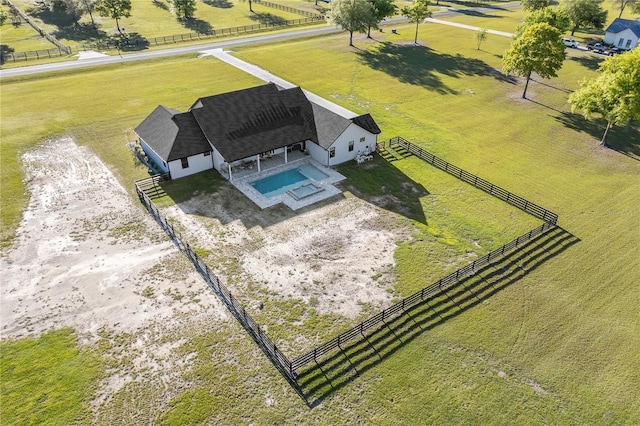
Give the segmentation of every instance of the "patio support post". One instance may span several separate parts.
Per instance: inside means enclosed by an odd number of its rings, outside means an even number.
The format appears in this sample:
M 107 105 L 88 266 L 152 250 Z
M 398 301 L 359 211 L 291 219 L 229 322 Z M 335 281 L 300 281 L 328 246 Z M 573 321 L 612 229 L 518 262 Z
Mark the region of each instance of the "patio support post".
M 260 154 L 258 154 L 256 155 L 257 163 L 257 171 L 260 172 L 261 170 Z
M 288 148 L 286 145 L 284 148 L 284 156 L 285 164 L 288 163 Z
M 229 180 L 231 181 L 233 180 L 232 175 L 232 170 L 231 165 L 229 162 L 228 164 Z

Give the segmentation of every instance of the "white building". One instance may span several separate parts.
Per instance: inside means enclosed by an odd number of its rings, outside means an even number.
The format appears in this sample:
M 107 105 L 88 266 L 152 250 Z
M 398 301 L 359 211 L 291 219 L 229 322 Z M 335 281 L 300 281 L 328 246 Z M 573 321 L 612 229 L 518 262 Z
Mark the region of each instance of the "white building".
M 624 50 L 629 50 L 637 47 L 640 39 L 640 18 L 633 20 L 616 18 L 609 26 L 606 30 L 604 39 L 604 43 L 609 44 Z
M 233 179 L 233 167 L 248 162 L 255 163 L 259 172 L 261 159 L 281 153 L 287 163 L 287 153 L 296 150 L 308 152 L 319 164 L 331 166 L 355 159 L 360 154 L 374 151 L 380 129 L 369 114 L 348 118 L 308 99 L 301 88 L 282 89 L 272 83 L 264 85 L 198 99 L 185 114 L 160 105 L 134 130 L 146 155 L 163 171 L 175 179 L 213 168 L 219 171 L 225 178 Z

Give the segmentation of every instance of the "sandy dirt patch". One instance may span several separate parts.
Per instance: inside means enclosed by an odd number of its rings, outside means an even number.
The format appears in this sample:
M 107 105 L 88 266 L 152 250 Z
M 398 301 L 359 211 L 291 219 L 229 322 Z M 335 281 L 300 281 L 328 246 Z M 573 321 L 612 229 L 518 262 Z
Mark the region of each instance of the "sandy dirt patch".
M 218 317 L 226 317 L 226 312 L 188 264 L 177 274 L 167 270 L 167 265 L 182 261 L 182 256 L 147 213 L 135 203 L 101 161 L 86 148 L 77 146 L 70 138 L 47 142 L 23 156 L 25 177 L 31 197 L 18 231 L 18 240 L 15 248 L 1 257 L 2 285 L 0 292 L 1 338 L 19 337 L 69 325 L 90 340 L 104 327 L 117 331 L 136 331 L 153 321 L 170 318 L 178 312 L 188 311 L 195 315 L 203 315 L 213 304 Z M 197 304 L 189 304 L 175 295 L 187 292 L 190 284 L 191 290 L 206 301 L 207 308 Z

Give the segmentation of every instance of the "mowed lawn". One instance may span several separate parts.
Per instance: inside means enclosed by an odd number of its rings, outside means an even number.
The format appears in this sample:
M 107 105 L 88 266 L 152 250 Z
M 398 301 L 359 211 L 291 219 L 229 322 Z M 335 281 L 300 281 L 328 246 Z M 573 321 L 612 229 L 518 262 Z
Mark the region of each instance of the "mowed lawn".
M 605 124 L 600 120 L 591 123 L 568 113 L 567 97 L 582 78 L 595 76 L 593 56 L 570 56 L 556 79 L 531 83 L 528 100 L 521 100 L 523 85 L 499 74 L 500 56 L 510 40 L 491 35 L 478 52 L 471 31 L 427 25 L 420 26 L 420 46 L 412 46 L 414 26 L 397 25 L 399 36 L 386 29 L 373 40 L 355 37 L 356 48 L 349 48 L 346 34 L 236 50 L 238 56 L 355 111 L 372 113 L 383 130 L 382 139 L 400 135 L 469 171 L 558 213 L 563 232 L 574 241 L 480 303 L 409 339 L 374 366 L 325 396 L 310 410 L 262 356 L 248 336 L 211 347 L 209 342 L 239 331 L 195 330 L 183 351 L 196 354 L 191 388 L 171 401 L 159 421 L 172 425 L 204 420 L 226 425 L 252 419 L 257 423 L 317 423 L 435 424 L 454 423 L 513 424 L 632 424 L 640 422 L 640 336 L 637 256 L 640 238 L 637 203 L 640 198 L 639 130 L 632 126 L 614 129 L 611 144 L 618 151 L 597 146 Z M 9 244 L 26 200 L 17 156 L 47 137 L 69 134 L 98 153 L 128 189 L 133 179 L 144 176 L 124 146 L 134 127 L 158 104 L 184 110 L 197 97 L 261 83 L 213 59 L 175 58 L 141 64 L 127 64 L 78 72 L 2 81 L 2 220 L 4 245 Z M 396 252 L 397 272 L 410 271 L 417 261 L 409 249 Z M 414 158 L 395 162 L 394 166 L 412 176 L 421 176 L 421 166 Z M 113 399 L 144 404 L 147 386 L 117 396 Z M 228 352 L 238 358 L 232 366 L 220 362 Z M 265 404 L 265 395 L 277 400 L 277 404 Z M 103 414 L 103 418 L 118 419 L 118 413 Z

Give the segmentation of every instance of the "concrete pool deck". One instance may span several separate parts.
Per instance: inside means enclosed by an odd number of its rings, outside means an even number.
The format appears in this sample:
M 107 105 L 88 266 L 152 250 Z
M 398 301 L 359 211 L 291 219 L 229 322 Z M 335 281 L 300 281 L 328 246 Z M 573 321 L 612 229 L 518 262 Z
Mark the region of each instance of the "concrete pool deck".
M 283 203 L 294 211 L 310 205 L 343 193 L 333 185 L 346 179 L 344 176 L 332 169 L 321 165 L 310 157 L 304 157 L 263 171 L 246 176 L 235 178 L 230 182 L 239 190 L 261 208 L 264 209 L 278 204 Z M 319 181 L 311 179 L 293 184 L 292 189 L 305 185 L 311 182 L 320 189 L 316 192 L 310 195 L 297 199 L 287 191 L 272 197 L 267 197 L 254 188 L 251 183 L 257 180 L 272 176 L 287 170 L 298 168 L 304 164 L 308 164 L 323 172 L 327 177 Z

